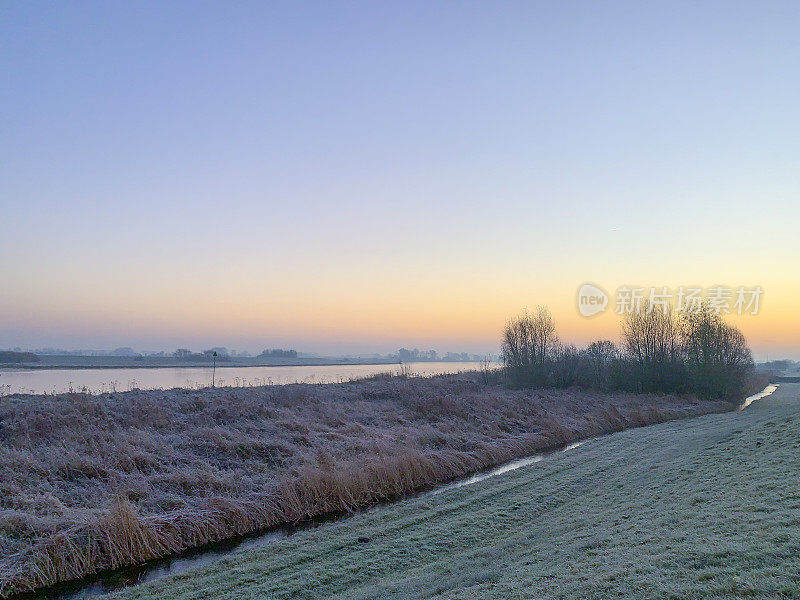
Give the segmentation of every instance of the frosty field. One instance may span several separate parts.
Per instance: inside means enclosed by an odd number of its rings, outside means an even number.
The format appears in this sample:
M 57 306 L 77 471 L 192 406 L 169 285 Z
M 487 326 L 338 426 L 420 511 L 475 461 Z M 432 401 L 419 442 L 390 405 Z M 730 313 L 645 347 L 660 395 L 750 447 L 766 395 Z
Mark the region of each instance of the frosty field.
M 583 438 L 672 419 L 730 410 L 730 403 L 670 395 L 605 394 L 578 390 L 513 390 L 497 383 L 483 383 L 479 372 L 426 378 L 385 375 L 339 384 L 135 391 L 119 393 L 12 396 L 0 402 L 0 597 L 180 553 L 185 550 L 317 516 L 351 511 Z
M 759 400 L 744 411 L 710 415 L 629 430 L 590 440 L 579 448 L 507 474 L 433 496 L 417 497 L 294 535 L 267 548 L 247 551 L 204 568 L 116 594 L 115 600 L 220 598 L 231 599 L 386 599 L 647 598 L 800 598 L 800 384 L 784 384 L 772 396 Z

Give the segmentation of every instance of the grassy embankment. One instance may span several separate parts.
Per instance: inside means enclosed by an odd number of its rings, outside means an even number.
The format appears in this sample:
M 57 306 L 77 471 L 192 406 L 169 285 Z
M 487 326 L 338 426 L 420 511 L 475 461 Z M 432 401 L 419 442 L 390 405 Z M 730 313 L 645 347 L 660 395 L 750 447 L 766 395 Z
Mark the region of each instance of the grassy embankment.
M 607 395 L 578 391 L 519 391 L 479 383 L 479 374 L 428 378 L 379 377 L 346 384 L 273 386 L 242 389 L 143 391 L 91 396 L 76 394 L 6 398 L 0 404 L 0 595 L 71 579 L 103 569 L 120 567 L 283 523 L 337 511 L 347 511 L 581 438 L 682 417 L 727 410 L 730 405 L 672 396 Z
M 783 384 L 776 393 L 740 411 L 628 430 L 588 441 L 579 448 L 530 466 L 470 486 L 407 500 L 285 538 L 264 549 L 246 551 L 209 566 L 116 594 L 113 600 L 268 599 L 404 599 L 469 600 L 625 598 L 746 598 L 775 599 L 800 598 L 800 409 L 800 384 Z

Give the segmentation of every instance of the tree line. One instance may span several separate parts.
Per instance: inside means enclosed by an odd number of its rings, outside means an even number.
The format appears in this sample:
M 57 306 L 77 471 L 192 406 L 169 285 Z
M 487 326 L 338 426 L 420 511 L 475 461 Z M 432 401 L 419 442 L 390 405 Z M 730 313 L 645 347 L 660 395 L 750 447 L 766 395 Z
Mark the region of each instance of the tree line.
M 0 351 L 0 363 L 11 364 L 15 364 L 29 362 L 39 362 L 40 358 L 35 354 L 30 352 L 14 351 Z
M 565 388 L 573 386 L 610 391 L 673 393 L 691 393 L 703 398 L 738 400 L 743 396 L 754 367 L 752 355 L 745 338 L 739 329 L 725 322 L 720 315 L 705 304 L 695 311 L 678 313 L 669 307 L 652 307 L 645 304 L 640 311 L 631 312 L 624 317 L 619 345 L 607 339 L 596 341 L 583 348 L 561 343 L 550 311 L 544 306 L 532 313 L 524 312 L 507 323 L 503 333 L 502 350 L 504 373 L 510 384 L 516 387 L 544 387 Z

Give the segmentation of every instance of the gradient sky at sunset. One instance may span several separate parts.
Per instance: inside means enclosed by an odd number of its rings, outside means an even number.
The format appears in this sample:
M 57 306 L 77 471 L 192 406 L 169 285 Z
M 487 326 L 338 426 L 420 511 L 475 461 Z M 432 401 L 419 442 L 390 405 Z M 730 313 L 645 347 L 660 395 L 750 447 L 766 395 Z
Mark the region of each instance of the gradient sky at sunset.
M 320 352 L 389 352 L 400 346 L 495 353 L 504 321 L 525 307 L 549 304 L 564 339 L 577 342 L 617 335 L 618 316 L 579 317 L 574 298 L 580 284 L 592 281 L 612 292 L 620 285 L 763 286 L 761 314 L 737 319 L 760 358 L 800 357 L 800 116 L 800 2 L 586 2 L 2 2 L 0 12 L 0 346 L 153 349 L 218 345 L 253 350 L 280 346 Z

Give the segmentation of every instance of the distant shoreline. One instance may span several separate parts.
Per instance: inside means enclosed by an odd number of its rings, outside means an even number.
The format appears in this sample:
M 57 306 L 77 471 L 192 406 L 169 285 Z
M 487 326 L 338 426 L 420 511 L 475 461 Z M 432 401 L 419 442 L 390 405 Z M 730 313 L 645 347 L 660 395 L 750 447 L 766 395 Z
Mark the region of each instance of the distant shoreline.
M 56 370 L 123 369 L 163 369 L 190 368 L 194 369 L 211 368 L 214 364 L 210 361 L 184 361 L 169 357 L 146 357 L 139 359 L 131 357 L 74 356 L 40 356 L 41 362 L 12 364 L 12 363 L 0 364 L 0 372 L 11 370 Z M 217 361 L 216 369 L 254 367 L 284 367 L 358 365 L 391 365 L 402 364 L 398 361 L 375 359 L 358 360 L 328 358 L 268 359 L 260 359 L 255 358 L 236 358 L 224 361 Z

